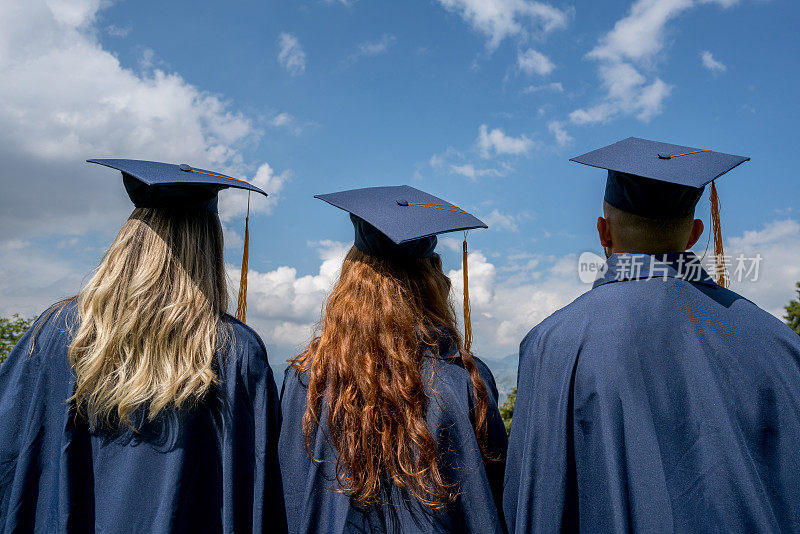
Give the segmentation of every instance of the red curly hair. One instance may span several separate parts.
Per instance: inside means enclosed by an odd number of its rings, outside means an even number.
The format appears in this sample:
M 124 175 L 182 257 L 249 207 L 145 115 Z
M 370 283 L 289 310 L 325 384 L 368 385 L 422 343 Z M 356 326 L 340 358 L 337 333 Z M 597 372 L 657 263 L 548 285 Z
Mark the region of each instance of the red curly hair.
M 455 499 L 458 490 L 440 472 L 437 442 L 426 424 L 427 407 L 433 395 L 421 373 L 424 349 L 438 353 L 440 337 L 447 331 L 460 352 L 464 367 L 470 374 L 475 401 L 475 433 L 485 457 L 490 457 L 487 447 L 487 389 L 478 372 L 473 356 L 466 350 L 457 328 L 455 312 L 449 300 L 450 280 L 443 272 L 440 256 L 402 261 L 390 261 L 364 253 L 353 246 L 345 259 L 339 280 L 328 298 L 321 323 L 321 332 L 291 364 L 308 375 L 307 408 L 303 418 L 306 447 L 310 457 L 312 435 L 320 425 L 321 414 L 326 413 L 325 432 L 338 454 L 336 469 L 339 490 L 364 506 L 379 504 L 385 480 L 409 491 L 422 505 L 439 509 Z

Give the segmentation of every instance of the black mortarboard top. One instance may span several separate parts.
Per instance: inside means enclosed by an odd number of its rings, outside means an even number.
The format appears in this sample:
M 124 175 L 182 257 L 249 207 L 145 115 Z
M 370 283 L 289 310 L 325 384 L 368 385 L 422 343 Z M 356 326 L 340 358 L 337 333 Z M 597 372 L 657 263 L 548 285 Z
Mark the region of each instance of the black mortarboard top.
M 86 162 L 99 164 L 121 171 L 125 188 L 133 204 L 138 208 L 187 208 L 203 206 L 212 211 L 217 212 L 217 196 L 220 191 L 227 188 L 235 188 L 260 193 L 266 197 L 267 193 L 246 181 L 230 177 L 217 172 L 193 167 L 187 164 L 173 164 L 141 160 L 121 159 L 90 159 Z M 249 196 L 248 201 L 237 313 L 237 318 L 245 323 L 246 311 L 247 276 L 249 252 Z
M 722 153 L 709 150 L 652 141 L 631 137 L 610 145 L 573 158 L 571 161 L 608 170 L 605 197 L 606 202 L 624 211 L 651 218 L 677 218 L 691 215 L 706 185 L 750 158 Z
M 176 208 L 204 205 L 215 211 L 218 191 L 228 188 L 237 188 L 255 192 L 268 196 L 264 191 L 246 181 L 230 177 L 214 171 L 196 168 L 186 164 L 173 164 L 149 161 L 124 159 L 90 159 L 86 161 L 102 165 L 121 171 L 125 187 L 131 200 L 136 207 Z
M 314 196 L 349 213 L 355 229 L 354 244 L 361 252 L 393 260 L 398 260 L 430 257 L 434 252 L 438 234 L 480 228 L 489 228 L 482 221 L 457 206 L 410 186 L 372 187 Z M 468 287 L 467 246 L 465 234 L 463 254 L 465 346 L 469 351 L 471 344 L 471 326 Z

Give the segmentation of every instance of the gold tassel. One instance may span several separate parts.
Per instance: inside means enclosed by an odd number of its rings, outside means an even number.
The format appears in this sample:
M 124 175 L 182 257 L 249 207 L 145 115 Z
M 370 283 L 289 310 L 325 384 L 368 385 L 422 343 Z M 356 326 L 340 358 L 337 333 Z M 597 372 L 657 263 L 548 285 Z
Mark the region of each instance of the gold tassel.
M 714 240 L 715 267 L 716 273 L 716 283 L 723 287 L 728 287 L 729 283 L 724 258 L 723 242 L 721 230 L 720 209 L 719 197 L 715 185 L 715 181 L 712 181 L 710 191 L 711 215 Z
M 243 253 L 241 269 L 241 274 L 236 318 L 244 324 L 246 321 L 247 295 L 247 280 L 248 272 L 249 250 L 249 212 L 250 194 L 248 191 L 248 199 L 244 240 Z
M 466 235 L 465 233 L 463 244 L 462 266 L 463 270 L 463 309 L 465 333 L 464 345 L 467 352 L 471 351 L 472 337 L 471 312 L 469 299 L 468 276 L 468 249 Z

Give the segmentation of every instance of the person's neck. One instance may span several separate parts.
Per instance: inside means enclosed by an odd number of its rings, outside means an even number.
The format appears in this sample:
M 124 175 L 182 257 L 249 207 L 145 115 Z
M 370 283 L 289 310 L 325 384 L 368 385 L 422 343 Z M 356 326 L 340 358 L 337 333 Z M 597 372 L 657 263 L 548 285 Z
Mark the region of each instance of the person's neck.
M 685 253 L 689 249 L 684 249 L 677 247 L 659 247 L 637 246 L 622 246 L 618 247 L 612 247 L 611 252 L 613 254 L 619 253 L 642 254 L 655 255 L 668 254 Z

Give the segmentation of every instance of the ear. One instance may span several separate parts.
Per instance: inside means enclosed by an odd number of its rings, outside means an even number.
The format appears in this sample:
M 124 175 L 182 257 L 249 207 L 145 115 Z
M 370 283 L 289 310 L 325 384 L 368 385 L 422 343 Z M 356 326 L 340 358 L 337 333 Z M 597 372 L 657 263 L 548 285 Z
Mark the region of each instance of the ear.
M 694 219 L 693 226 L 686 247 L 687 250 L 693 246 L 699 239 L 703 233 L 704 227 L 703 221 L 699 219 Z
M 613 247 L 613 243 L 612 236 L 609 223 L 604 217 L 598 217 L 597 222 L 597 229 L 599 238 L 601 245 L 604 249 L 610 249 Z

